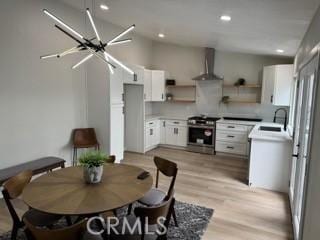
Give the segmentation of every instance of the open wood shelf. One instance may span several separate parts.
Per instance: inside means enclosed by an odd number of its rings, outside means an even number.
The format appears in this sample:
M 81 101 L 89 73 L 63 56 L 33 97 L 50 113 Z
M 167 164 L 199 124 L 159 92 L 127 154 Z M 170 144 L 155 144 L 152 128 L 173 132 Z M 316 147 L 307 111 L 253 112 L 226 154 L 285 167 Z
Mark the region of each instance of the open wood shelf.
M 237 86 L 230 84 L 227 84 L 223 85 L 223 87 L 228 88 L 259 88 L 263 87 L 261 85 L 253 84 L 249 84 L 238 86 Z
M 226 103 L 228 104 L 229 103 L 238 103 L 253 104 L 260 104 L 260 102 L 252 100 L 230 100 Z
M 197 101 L 194 99 L 175 99 L 171 100 L 167 100 L 167 102 L 175 102 L 180 103 L 178 102 L 183 103 L 194 103 Z
M 197 86 L 195 85 L 168 85 L 165 87 L 170 88 L 194 88 Z

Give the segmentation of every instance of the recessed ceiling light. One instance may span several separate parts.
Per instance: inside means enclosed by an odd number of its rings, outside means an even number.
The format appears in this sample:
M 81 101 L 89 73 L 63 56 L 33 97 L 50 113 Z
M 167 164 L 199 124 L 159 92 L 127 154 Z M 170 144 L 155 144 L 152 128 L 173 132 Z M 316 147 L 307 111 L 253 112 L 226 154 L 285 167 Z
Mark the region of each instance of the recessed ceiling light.
M 101 4 L 100 7 L 102 10 L 109 10 L 109 7 L 106 5 L 105 4 Z
M 166 36 L 162 33 L 160 33 L 159 32 L 158 37 L 163 38 Z
M 220 18 L 220 20 L 228 22 L 231 21 L 231 16 L 226 15 L 222 15 Z
M 280 53 L 284 53 L 284 50 L 281 49 L 277 49 L 276 52 Z

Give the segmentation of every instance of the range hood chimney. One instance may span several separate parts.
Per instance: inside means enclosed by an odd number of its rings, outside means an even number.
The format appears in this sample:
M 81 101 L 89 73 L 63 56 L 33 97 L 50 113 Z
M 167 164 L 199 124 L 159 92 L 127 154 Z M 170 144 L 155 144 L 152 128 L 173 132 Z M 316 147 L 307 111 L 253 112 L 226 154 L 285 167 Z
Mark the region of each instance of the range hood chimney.
M 205 48 L 205 63 L 204 61 L 205 67 L 205 73 L 201 75 L 194 78 L 192 79 L 195 80 L 203 81 L 206 80 L 223 80 L 224 78 L 223 76 L 219 76 L 214 73 L 215 52 L 215 49 L 213 48 Z

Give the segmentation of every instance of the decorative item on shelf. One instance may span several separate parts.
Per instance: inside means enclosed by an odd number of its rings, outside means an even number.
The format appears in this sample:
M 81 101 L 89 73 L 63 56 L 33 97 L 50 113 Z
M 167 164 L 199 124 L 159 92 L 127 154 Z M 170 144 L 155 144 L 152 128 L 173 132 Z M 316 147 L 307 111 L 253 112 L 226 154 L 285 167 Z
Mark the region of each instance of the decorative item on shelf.
M 246 82 L 246 80 L 242 78 L 239 78 L 235 84 L 233 85 L 238 86 L 244 86 Z
M 109 162 L 109 157 L 104 153 L 100 151 L 92 150 L 91 150 L 82 154 L 79 159 L 80 164 L 83 166 L 83 176 L 86 183 L 91 184 L 95 184 L 101 182 L 102 177 L 103 173 L 103 165 L 108 162 Z
M 95 34 L 95 38 L 87 38 L 74 29 L 69 25 L 64 22 L 64 21 L 45 9 L 42 11 L 51 18 L 57 23 L 55 27 L 77 43 L 77 45 L 71 48 L 66 50 L 59 53 L 45 55 L 40 57 L 40 59 L 44 59 L 56 57 L 59 58 L 67 55 L 85 51 L 89 54 L 71 68 L 74 69 L 76 68 L 94 56 L 98 57 L 101 60 L 107 64 L 111 73 L 113 73 L 115 67 L 114 63 L 118 65 L 128 72 L 133 75 L 134 73 L 133 71 L 106 51 L 106 48 L 115 45 L 127 43 L 132 41 L 132 38 L 124 39 L 120 39 L 125 35 L 134 29 L 136 25 L 132 25 L 128 28 L 109 41 L 104 43 L 101 39 L 96 27 L 92 16 L 89 9 L 87 7 L 86 12 L 88 17 Z
M 166 86 L 172 86 L 176 85 L 176 83 L 174 79 L 166 79 Z
M 173 94 L 171 93 L 167 93 L 166 96 L 167 101 L 172 101 L 173 99 Z

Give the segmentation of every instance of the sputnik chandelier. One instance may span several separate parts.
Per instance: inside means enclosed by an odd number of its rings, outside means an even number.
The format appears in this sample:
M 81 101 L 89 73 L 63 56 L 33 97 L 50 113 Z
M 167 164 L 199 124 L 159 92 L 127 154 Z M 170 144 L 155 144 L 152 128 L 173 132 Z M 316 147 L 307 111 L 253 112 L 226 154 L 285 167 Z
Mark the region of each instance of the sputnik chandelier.
M 131 38 L 119 40 L 124 36 L 135 28 L 135 24 L 131 26 L 122 32 L 111 40 L 105 43 L 103 43 L 98 32 L 91 14 L 89 8 L 87 8 L 86 11 L 88 17 L 95 34 L 95 37 L 90 39 L 85 38 L 84 36 L 67 24 L 62 20 L 51 13 L 48 10 L 44 9 L 43 12 L 58 23 L 55 27 L 79 44 L 60 53 L 44 55 L 39 58 L 44 59 L 56 57 L 59 58 L 67 55 L 77 53 L 83 51 L 87 51 L 90 53 L 79 62 L 72 67 L 73 70 L 94 56 L 98 57 L 100 59 L 107 64 L 111 73 L 113 73 L 116 67 L 113 63 L 117 64 L 125 70 L 131 74 L 135 73 L 129 68 L 122 63 L 107 52 L 106 52 L 105 48 L 109 46 L 131 42 L 133 40 Z

